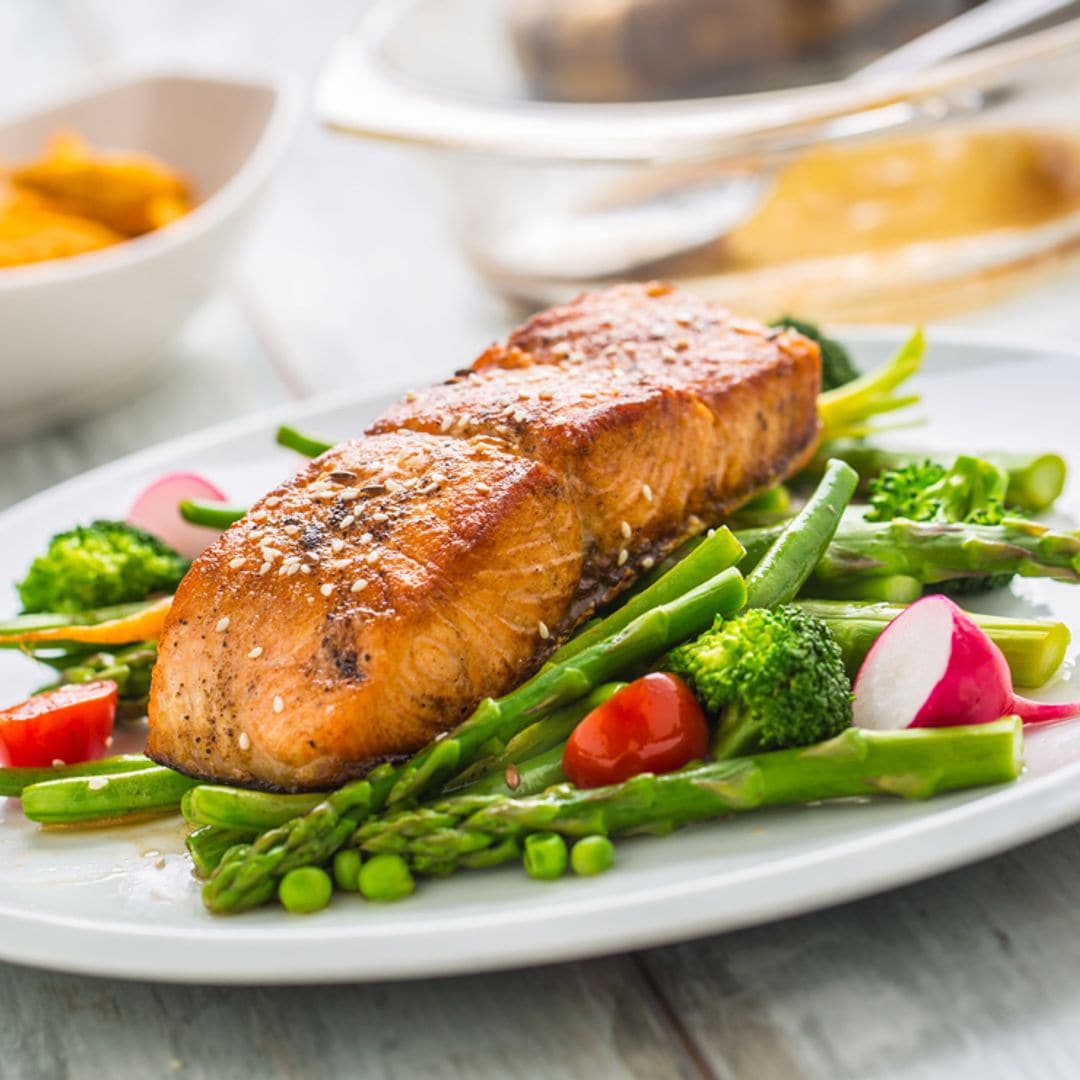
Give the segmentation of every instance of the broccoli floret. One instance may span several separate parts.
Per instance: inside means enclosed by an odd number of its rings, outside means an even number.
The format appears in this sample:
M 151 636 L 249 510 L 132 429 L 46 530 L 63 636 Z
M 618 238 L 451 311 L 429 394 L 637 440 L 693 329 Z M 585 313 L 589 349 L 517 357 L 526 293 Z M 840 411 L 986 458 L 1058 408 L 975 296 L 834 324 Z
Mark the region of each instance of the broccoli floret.
M 755 608 L 729 621 L 720 620 L 700 637 L 671 651 L 666 667 L 686 681 L 708 713 L 717 720 L 712 753 L 720 759 L 756 752 L 810 745 L 835 736 L 852 724 L 851 689 L 840 649 L 824 621 L 797 606 L 787 605 L 771 609 Z
M 870 482 L 870 510 L 864 515 L 868 521 L 887 521 L 896 518 L 906 518 L 912 521 L 998 525 L 1008 516 L 1017 516 L 1004 503 L 1009 480 L 1007 472 L 992 462 L 961 454 L 947 470 L 940 464 L 928 461 L 885 471 Z M 1007 586 L 1014 575 L 1003 574 L 980 578 L 957 579 L 940 583 L 936 590 L 954 595 L 965 595 Z
M 870 509 L 865 516 L 868 521 L 886 521 L 902 517 L 913 521 L 997 525 L 1008 515 L 1005 500 L 1008 483 L 1007 471 L 992 463 L 969 455 L 960 455 L 948 470 L 938 463 L 928 461 L 886 471 L 870 482 Z
M 825 391 L 834 389 L 858 378 L 861 373 L 855 366 L 847 349 L 839 342 L 826 336 L 815 324 L 789 315 L 784 315 L 772 321 L 769 325 L 789 328 L 816 342 L 819 346 L 821 357 L 821 389 Z
M 46 553 L 34 560 L 24 580 L 16 585 L 25 612 L 77 613 L 103 607 L 142 600 L 154 594 L 172 592 L 186 571 L 188 563 L 182 556 L 153 536 L 125 522 L 100 520 L 56 535 L 51 539 Z

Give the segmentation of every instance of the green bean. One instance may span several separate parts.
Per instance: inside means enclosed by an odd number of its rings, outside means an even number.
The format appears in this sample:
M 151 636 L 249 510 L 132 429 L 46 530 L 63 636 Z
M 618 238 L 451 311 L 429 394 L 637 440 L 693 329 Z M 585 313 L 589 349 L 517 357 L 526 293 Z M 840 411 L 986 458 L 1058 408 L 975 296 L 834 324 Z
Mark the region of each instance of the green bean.
M 112 821 L 154 813 L 164 813 L 179 810 L 182 797 L 197 781 L 165 767 L 156 766 L 129 772 L 50 780 L 27 786 L 22 793 L 23 813 L 31 820 L 44 824 L 73 824 L 97 821 Z
M 247 512 L 247 508 L 228 505 L 222 502 L 203 500 L 186 500 L 179 502 L 179 511 L 184 520 L 195 525 L 222 530 L 244 517 Z
M 845 463 L 830 459 L 820 483 L 800 512 L 786 527 L 747 578 L 748 607 L 770 607 L 793 600 L 811 574 L 835 533 L 843 513 L 856 489 L 859 474 Z
M 604 618 L 592 622 L 551 656 L 546 667 L 560 664 L 600 641 L 620 631 L 640 616 L 681 596 L 739 562 L 745 552 L 729 529 L 721 527 L 705 538 L 667 572 L 642 591 L 638 592 Z
M 304 435 L 292 426 L 282 425 L 277 429 L 276 440 L 278 444 L 308 457 L 316 457 L 332 448 L 335 444 Z
M 200 784 L 189 791 L 184 798 L 183 813 L 188 820 L 195 823 L 261 831 L 278 826 L 312 809 L 326 797 L 323 793 L 300 794 L 277 794 L 217 785 Z
M 131 754 L 114 756 L 75 764 L 43 767 L 0 767 L 0 797 L 19 797 L 26 787 L 52 780 L 115 774 L 143 770 L 156 767 L 154 762 L 142 755 Z
M 554 880 L 564 875 L 568 864 L 568 853 L 565 839 L 557 833 L 549 832 L 538 832 L 527 835 L 524 842 L 523 864 L 526 871 L 533 878 L 539 880 Z

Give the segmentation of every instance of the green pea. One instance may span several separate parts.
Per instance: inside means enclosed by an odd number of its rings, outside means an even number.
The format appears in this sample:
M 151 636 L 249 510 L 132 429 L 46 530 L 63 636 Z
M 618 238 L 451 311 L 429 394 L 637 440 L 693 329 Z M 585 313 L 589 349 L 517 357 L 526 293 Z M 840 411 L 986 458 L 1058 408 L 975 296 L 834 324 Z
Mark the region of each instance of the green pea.
M 591 835 L 578 840 L 573 846 L 570 857 L 573 872 L 582 876 L 592 876 L 609 870 L 615 863 L 615 847 L 607 837 L 602 835 Z
M 552 880 L 560 877 L 566 872 L 568 857 L 566 842 L 559 834 L 547 832 L 530 834 L 526 837 L 523 861 L 526 872 L 532 877 L 539 880 Z
M 388 853 L 375 854 L 360 866 L 358 880 L 359 890 L 366 899 L 376 901 L 394 901 L 406 897 L 414 891 L 415 883 L 407 863 L 400 855 Z
M 359 886 L 358 881 L 362 862 L 360 852 L 355 849 L 341 849 L 334 857 L 332 867 L 334 880 L 338 888 L 343 891 L 352 892 L 357 891 Z
M 294 868 L 284 875 L 278 887 L 278 897 L 283 907 L 291 913 L 298 914 L 313 913 L 326 907 L 330 900 L 333 890 L 333 882 L 325 870 L 314 866 Z

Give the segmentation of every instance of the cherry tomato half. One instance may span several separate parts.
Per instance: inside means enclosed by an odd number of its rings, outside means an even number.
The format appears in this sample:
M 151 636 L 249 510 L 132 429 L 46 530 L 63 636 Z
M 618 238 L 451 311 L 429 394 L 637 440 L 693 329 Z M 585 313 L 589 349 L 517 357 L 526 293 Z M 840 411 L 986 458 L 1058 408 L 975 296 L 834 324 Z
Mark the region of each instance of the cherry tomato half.
M 586 716 L 572 732 L 563 755 L 563 773 L 579 788 L 591 788 L 619 782 L 644 772 L 663 773 L 673 771 L 707 754 L 709 735 L 705 715 L 688 686 L 676 676 L 666 673 L 652 673 L 632 682 Z
M 102 756 L 112 731 L 117 704 L 117 685 L 109 679 L 81 684 L 71 684 L 34 696 L 19 704 L 0 711 L 0 760 L 6 757 L 11 766 L 44 767 L 58 760 L 68 764 L 90 760 Z

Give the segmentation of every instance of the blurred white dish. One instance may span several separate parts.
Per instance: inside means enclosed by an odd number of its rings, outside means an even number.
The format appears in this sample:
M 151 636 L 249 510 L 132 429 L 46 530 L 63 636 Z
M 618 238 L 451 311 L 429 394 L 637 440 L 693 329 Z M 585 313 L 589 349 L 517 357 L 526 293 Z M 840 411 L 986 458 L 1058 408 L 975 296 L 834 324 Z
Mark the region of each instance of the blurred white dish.
M 0 270 L 0 440 L 14 439 L 39 426 L 74 419 L 136 389 L 164 358 L 163 346 L 214 287 L 287 143 L 292 124 L 291 96 L 282 87 L 263 81 L 160 74 L 126 78 L 59 100 L 24 117 L 0 124 L 0 161 L 19 161 L 39 154 L 49 137 L 62 129 L 74 130 L 95 147 L 138 150 L 157 155 L 191 182 L 198 205 L 192 212 L 162 229 L 97 252 Z

